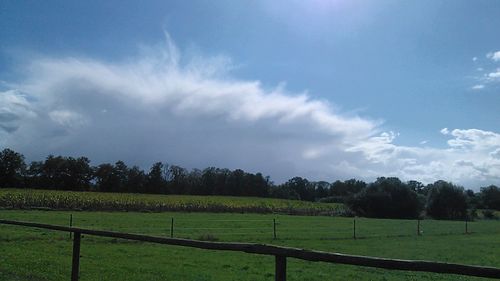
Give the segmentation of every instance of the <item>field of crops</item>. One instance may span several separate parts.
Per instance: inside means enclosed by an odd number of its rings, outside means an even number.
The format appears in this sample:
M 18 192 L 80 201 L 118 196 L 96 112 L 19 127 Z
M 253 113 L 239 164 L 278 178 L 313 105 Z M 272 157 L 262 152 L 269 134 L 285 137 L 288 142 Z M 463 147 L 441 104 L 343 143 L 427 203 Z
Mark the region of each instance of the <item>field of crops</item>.
M 81 192 L 22 189 L 0 189 L 0 208 L 11 209 L 40 209 L 63 210 L 108 211 L 120 211 L 159 212 L 172 211 L 195 212 L 234 212 L 257 213 L 275 213 L 309 215 L 341 215 L 344 211 L 343 204 L 327 203 L 316 203 L 301 201 L 263 198 L 217 196 L 160 195 L 119 193 Z
M 9 219 L 67 225 L 72 214 L 74 226 L 88 228 L 109 230 L 169 237 L 172 218 L 174 218 L 174 237 L 211 240 L 265 243 L 326 251 L 394 258 L 415 259 L 493 266 L 499 267 L 500 220 L 480 220 L 468 223 L 469 234 L 464 234 L 464 222 L 427 220 L 421 221 L 421 236 L 416 234 L 417 220 L 389 220 L 356 218 L 357 239 L 352 238 L 353 218 L 320 216 L 297 216 L 270 214 L 199 213 L 170 212 L 154 213 L 120 212 L 84 212 L 17 210 L 1 210 L 0 219 Z M 82 242 L 81 280 L 273 280 L 274 258 L 265 256 L 202 250 L 172 246 L 162 246 L 139 242 L 85 236 Z M 71 241 L 66 233 L 56 232 L 12 226 L 0 225 L 0 280 L 68 280 L 71 264 Z M 288 280 L 486 280 L 460 276 L 405 272 L 301 261 L 290 259 L 288 267 Z M 273 219 L 277 224 L 277 239 L 273 238 Z

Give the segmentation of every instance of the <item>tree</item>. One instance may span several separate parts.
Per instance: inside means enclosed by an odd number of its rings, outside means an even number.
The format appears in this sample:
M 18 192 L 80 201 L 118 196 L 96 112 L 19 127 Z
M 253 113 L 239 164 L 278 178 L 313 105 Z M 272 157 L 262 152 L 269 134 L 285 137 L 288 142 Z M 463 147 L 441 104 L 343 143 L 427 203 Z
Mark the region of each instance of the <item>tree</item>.
M 138 166 L 134 166 L 128 170 L 126 183 L 125 188 L 128 192 L 135 193 L 143 193 L 147 190 L 145 190 L 146 182 L 146 175 L 143 170 L 141 170 Z
M 169 190 L 174 194 L 189 194 L 188 185 L 188 174 L 187 170 L 179 166 L 175 165 L 171 165 L 168 169 L 169 173 L 169 180 L 168 184 L 169 186 Z
M 366 183 L 363 181 L 358 180 L 354 179 L 350 179 L 343 182 L 339 180 L 338 180 L 334 182 L 330 185 L 330 189 L 329 196 L 342 196 L 344 197 L 353 195 L 359 192 L 364 188 L 366 187 Z
M 43 172 L 43 164 L 45 164 L 41 161 L 34 161 L 30 163 L 29 167 L 26 172 L 25 183 L 27 188 L 42 188 L 43 186 L 41 180 Z
M 146 187 L 146 193 L 157 193 L 166 194 L 168 193 L 167 186 L 167 173 L 168 167 L 160 162 L 155 162 L 152 166 L 147 176 Z
M 270 184 L 269 181 L 269 177 L 263 177 L 262 173 L 257 173 L 255 174 L 247 174 L 246 177 L 246 186 L 244 190 L 244 194 L 242 195 L 249 196 L 253 196 L 264 197 L 269 196 L 269 188 Z
M 315 199 L 318 199 L 323 198 L 328 196 L 328 191 L 330 187 L 330 185 L 328 182 L 324 181 L 319 181 L 313 183 L 315 191 Z
M 57 156 L 49 155 L 44 162 L 42 166 L 41 173 L 41 178 L 40 180 L 42 188 L 47 188 L 51 189 L 64 190 L 66 189 L 63 178 L 67 176 L 64 168 L 66 160 L 61 156 Z
M 481 194 L 475 193 L 473 190 L 469 189 L 465 191 L 466 199 L 468 207 L 473 211 L 479 209 L 477 208 L 482 208 L 484 207 L 482 198 Z
M 228 184 L 228 178 L 231 173 L 232 172 L 228 169 L 223 168 L 223 169 L 219 168 L 215 168 L 215 178 L 214 195 L 231 195 L 231 189 L 229 185 Z
M 294 190 L 290 188 L 290 186 L 283 184 L 280 185 L 271 187 L 270 192 L 270 196 L 274 198 L 278 198 L 294 200 L 300 200 L 300 195 Z
M 192 169 L 188 174 L 187 179 L 187 183 L 189 187 L 189 194 L 196 195 L 203 194 L 202 192 L 203 187 L 202 176 L 203 174 L 201 170 L 197 169 Z
M 428 187 L 427 203 L 426 210 L 428 215 L 437 219 L 462 219 L 466 218 L 467 210 L 467 200 L 463 188 L 457 186 L 451 183 L 440 180 L 426 186 Z
M 418 194 L 422 194 L 424 193 L 424 189 L 425 185 L 419 181 L 411 180 L 407 182 L 408 187 L 412 190 Z
M 123 161 L 119 160 L 120 161 L 117 161 L 113 167 L 112 172 L 113 186 L 112 184 L 111 191 L 114 192 L 123 192 L 127 191 L 127 185 L 129 170 L 125 163 Z
M 481 197 L 485 208 L 491 209 L 500 210 L 500 188 L 494 185 L 490 185 L 490 186 L 481 188 Z
M 100 164 L 96 169 L 94 174 L 95 176 L 97 189 L 102 192 L 109 192 L 113 191 L 116 184 L 115 182 L 116 180 L 113 175 L 113 169 L 114 169 L 113 165 L 109 164 L 110 163 L 106 163 L 104 164 Z
M 282 189 L 288 191 L 289 195 L 293 195 L 293 193 L 297 194 L 299 200 L 314 201 L 315 197 L 315 190 L 314 185 L 310 183 L 307 179 L 299 177 L 295 177 L 284 183 Z M 289 192 L 292 191 L 294 192 Z
M 199 193 L 197 194 L 204 195 L 210 195 L 215 194 L 217 175 L 217 169 L 214 167 L 210 167 L 203 170 L 201 178 L 201 186 L 199 189 Z
M 389 218 L 417 218 L 422 210 L 422 206 L 419 202 L 417 194 L 397 178 L 393 177 L 386 178 L 382 177 L 369 185 L 347 201 L 348 206 L 358 215 L 370 217 Z
M 239 169 L 236 169 L 228 174 L 226 182 L 228 195 L 239 196 L 246 194 L 245 189 L 247 188 L 246 185 L 246 174 L 243 170 Z
M 26 165 L 24 161 L 24 156 L 10 149 L 6 148 L 0 152 L 0 187 L 23 187 L 23 176 L 26 169 Z
M 63 182 L 64 189 L 69 190 L 90 190 L 91 182 L 93 178 L 93 170 L 90 164 L 90 160 L 85 157 L 81 157 L 77 158 L 67 157 L 65 161 L 62 172 L 64 173 Z

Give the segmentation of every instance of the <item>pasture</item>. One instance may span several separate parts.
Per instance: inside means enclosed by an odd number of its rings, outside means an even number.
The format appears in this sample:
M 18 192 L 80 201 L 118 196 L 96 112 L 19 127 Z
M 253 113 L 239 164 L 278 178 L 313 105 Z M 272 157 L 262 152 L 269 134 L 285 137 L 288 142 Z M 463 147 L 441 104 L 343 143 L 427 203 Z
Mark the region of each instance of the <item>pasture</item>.
M 469 234 L 464 234 L 464 222 L 427 220 L 421 221 L 421 235 L 417 237 L 416 228 L 417 222 L 413 220 L 389 220 L 356 218 L 357 239 L 353 239 L 353 218 L 322 216 L 298 216 L 270 214 L 202 213 L 171 212 L 155 213 L 121 212 L 85 212 L 16 210 L 1 210 L 0 218 L 63 225 L 68 225 L 70 214 L 73 214 L 73 226 L 170 237 L 171 218 L 174 218 L 174 237 L 197 239 L 264 243 L 342 253 L 406 259 L 418 259 L 499 267 L 500 222 L 483 220 L 468 223 Z M 80 272 L 82 280 L 273 280 L 274 262 L 273 257 L 246 254 L 201 250 L 172 246 L 162 246 L 123 240 L 85 236 L 82 241 Z M 71 262 L 71 241 L 66 233 L 12 226 L 0 225 L 0 280 L 67 280 L 70 274 Z M 289 259 L 288 280 L 486 280 L 460 276 L 396 271 L 300 261 Z M 277 223 L 277 239 L 273 238 L 273 218 Z

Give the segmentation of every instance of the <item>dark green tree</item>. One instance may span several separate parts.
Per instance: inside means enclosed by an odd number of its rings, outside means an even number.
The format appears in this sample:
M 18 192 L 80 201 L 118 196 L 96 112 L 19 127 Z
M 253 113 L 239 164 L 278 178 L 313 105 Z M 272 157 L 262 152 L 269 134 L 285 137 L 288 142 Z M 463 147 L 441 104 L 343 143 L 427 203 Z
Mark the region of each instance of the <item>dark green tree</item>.
M 425 193 L 424 190 L 425 185 L 419 181 L 411 180 L 407 182 L 407 186 L 412 190 L 418 194 L 423 194 Z
M 146 193 L 157 193 L 166 194 L 168 193 L 167 186 L 168 166 L 167 166 L 160 162 L 155 162 L 152 166 L 147 176 L 146 187 Z
M 203 174 L 201 170 L 197 169 L 193 169 L 188 173 L 187 178 L 187 183 L 189 187 L 188 187 L 190 194 L 194 195 L 198 195 L 202 194 L 203 189 L 203 185 L 202 178 Z
M 63 185 L 66 190 L 89 190 L 91 186 L 91 182 L 93 178 L 93 170 L 90 165 L 90 161 L 87 157 L 83 157 L 75 158 L 69 157 L 65 159 L 65 162 L 62 168 L 62 172 L 65 175 L 61 177 L 63 181 Z
M 112 175 L 111 175 L 113 183 L 111 187 L 111 191 L 114 192 L 126 192 L 128 188 L 127 185 L 128 180 L 129 170 L 127 166 L 123 161 L 119 160 L 115 164 L 112 171 Z
M 214 167 L 210 167 L 203 170 L 201 178 L 201 186 L 198 190 L 197 194 L 204 195 L 210 195 L 215 194 L 216 190 L 217 178 L 217 169 Z
M 440 180 L 428 185 L 427 203 L 426 210 L 428 215 L 436 219 L 462 219 L 466 218 L 467 212 L 467 200 L 463 188 L 446 181 Z
M 351 196 L 359 192 L 364 188 L 366 187 L 366 183 L 363 181 L 358 180 L 354 179 L 350 179 L 343 182 L 339 180 L 333 182 L 330 186 L 329 196 L 340 196 L 344 197 Z
M 127 192 L 134 193 L 145 193 L 146 191 L 145 187 L 147 178 L 146 175 L 143 170 L 142 170 L 137 166 L 133 166 L 132 168 L 128 169 L 127 176 L 127 180 L 125 186 L 125 190 L 126 188 Z
M 246 173 L 242 170 L 240 169 L 236 169 L 235 171 L 229 172 L 227 177 L 226 184 L 226 191 L 228 195 L 239 196 L 246 195 L 248 194 L 247 190 L 251 187 L 247 185 L 246 180 Z
M 324 181 L 319 181 L 313 183 L 315 190 L 315 199 L 317 200 L 321 198 L 327 197 L 329 192 L 330 185 L 328 182 Z
M 186 169 L 176 165 L 170 165 L 168 169 L 169 173 L 168 172 L 169 178 L 168 182 L 169 190 L 174 194 L 189 194 L 188 176 L 188 172 Z
M 0 152 L 0 187 L 21 187 L 24 185 L 23 181 L 23 177 L 26 169 L 26 165 L 24 161 L 24 156 L 10 149 L 6 148 Z
M 114 168 L 112 164 L 106 163 L 105 164 L 101 164 L 97 167 L 96 167 L 94 175 L 95 177 L 97 190 L 101 191 L 102 192 L 111 192 L 116 189 L 113 187 L 117 185 L 116 181 L 117 181 L 113 174 L 113 172 Z
M 282 189 L 291 195 L 295 194 L 294 193 L 298 195 L 298 199 L 301 200 L 310 201 L 314 201 L 315 197 L 315 190 L 314 185 L 307 180 L 307 179 L 299 177 L 294 177 L 282 185 Z
M 348 206 L 357 214 L 361 216 L 385 218 L 417 218 L 420 214 L 422 207 L 415 192 L 397 178 L 393 177 L 385 178 L 386 177 L 381 177 L 369 185 L 347 201 Z
M 483 187 L 480 189 L 481 193 L 480 194 L 482 201 L 484 207 L 490 209 L 500 210 L 500 188 L 494 185 L 491 185 L 487 187 Z
M 26 187 L 35 189 L 42 188 L 43 188 L 42 179 L 44 162 L 42 161 L 34 161 L 30 163 L 29 167 L 26 172 L 25 182 L 26 186 Z
M 247 196 L 251 196 L 264 197 L 269 196 L 269 189 L 270 185 L 269 181 L 269 177 L 264 177 L 261 173 L 257 173 L 255 174 L 246 174 L 245 177 L 245 187 L 242 195 Z

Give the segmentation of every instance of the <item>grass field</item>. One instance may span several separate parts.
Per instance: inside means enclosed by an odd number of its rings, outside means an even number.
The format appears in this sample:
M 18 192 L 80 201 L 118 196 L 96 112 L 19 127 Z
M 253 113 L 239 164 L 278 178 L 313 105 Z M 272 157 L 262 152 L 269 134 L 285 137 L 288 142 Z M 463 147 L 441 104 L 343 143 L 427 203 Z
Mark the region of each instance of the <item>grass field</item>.
M 416 222 L 411 220 L 386 220 L 358 218 L 356 222 L 358 239 L 352 239 L 352 218 L 320 216 L 297 216 L 264 214 L 194 213 L 80 212 L 16 210 L 1 210 L 0 218 L 68 225 L 69 215 L 73 214 L 74 226 L 164 236 L 170 236 L 170 221 L 174 217 L 174 236 L 197 239 L 209 237 L 221 241 L 257 242 L 344 253 L 408 259 L 420 259 L 500 267 L 500 221 L 483 221 L 469 222 L 468 227 L 472 234 L 464 235 L 464 222 L 425 220 L 421 222 L 422 236 L 416 236 Z M 82 241 L 81 280 L 273 280 L 274 257 L 149 244 L 140 242 L 85 236 Z M 68 280 L 70 274 L 71 256 L 71 243 L 67 233 L 49 231 L 12 226 L 0 225 L 0 280 Z M 287 280 L 486 280 L 461 276 L 406 272 L 302 261 L 289 259 Z M 273 219 L 277 220 L 277 239 L 273 239 Z
M 55 210 L 130 211 L 137 211 L 141 212 L 148 211 L 155 212 L 174 211 L 197 212 L 234 212 L 257 213 L 276 213 L 310 215 L 326 214 L 337 215 L 344 213 L 343 204 L 327 203 L 316 203 L 303 201 L 265 198 L 218 196 L 159 195 L 119 193 L 85 192 L 59 191 L 24 189 L 0 189 L 0 208 L 15 209 L 22 209 L 45 208 Z

